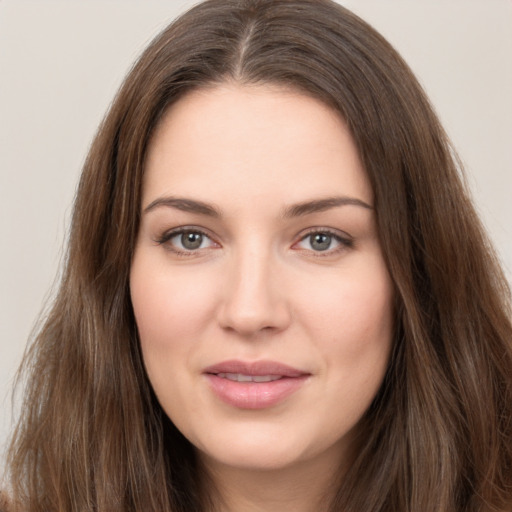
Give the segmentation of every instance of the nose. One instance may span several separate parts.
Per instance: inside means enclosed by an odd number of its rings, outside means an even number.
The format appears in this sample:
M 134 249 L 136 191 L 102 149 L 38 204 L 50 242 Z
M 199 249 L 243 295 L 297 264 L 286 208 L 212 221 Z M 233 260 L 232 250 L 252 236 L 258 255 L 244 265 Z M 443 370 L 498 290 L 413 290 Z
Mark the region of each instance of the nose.
M 247 250 L 233 258 L 226 272 L 226 278 L 223 282 L 225 286 L 218 314 L 219 325 L 224 329 L 234 331 L 245 337 L 250 337 L 264 331 L 271 331 L 278 332 L 287 328 L 291 319 L 290 305 L 287 296 L 287 291 L 281 278 L 278 265 L 266 251 L 252 250 Z

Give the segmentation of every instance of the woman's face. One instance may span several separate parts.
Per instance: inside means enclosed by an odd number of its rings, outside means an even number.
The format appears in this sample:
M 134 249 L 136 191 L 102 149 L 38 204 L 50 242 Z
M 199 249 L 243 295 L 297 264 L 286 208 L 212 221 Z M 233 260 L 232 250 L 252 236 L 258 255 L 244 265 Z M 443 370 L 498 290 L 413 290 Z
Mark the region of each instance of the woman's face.
M 187 94 L 167 111 L 150 143 L 143 187 L 142 219 L 130 276 L 131 294 L 145 365 L 153 388 L 166 414 L 209 463 L 249 469 L 283 468 L 315 459 L 338 465 L 347 456 L 359 421 L 380 388 L 388 362 L 393 332 L 392 284 L 382 256 L 375 221 L 372 192 L 349 131 L 340 117 L 322 103 L 304 95 L 267 86 L 240 86 L 228 84 Z

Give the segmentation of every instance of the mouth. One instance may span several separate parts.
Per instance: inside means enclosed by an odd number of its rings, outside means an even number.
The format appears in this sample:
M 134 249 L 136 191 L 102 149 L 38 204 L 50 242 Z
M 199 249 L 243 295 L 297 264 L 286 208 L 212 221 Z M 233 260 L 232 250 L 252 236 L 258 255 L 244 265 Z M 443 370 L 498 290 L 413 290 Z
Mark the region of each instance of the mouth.
M 300 389 L 311 374 L 307 372 L 274 361 L 260 361 L 249 363 L 241 361 L 226 361 L 206 368 L 203 372 L 207 379 L 211 389 L 216 397 L 226 404 L 239 409 L 260 409 L 269 408 L 281 403 Z
M 270 382 L 284 378 L 279 375 L 247 375 L 236 373 L 222 373 L 214 374 L 220 378 L 224 378 L 236 382 L 253 382 L 257 383 L 266 382 Z

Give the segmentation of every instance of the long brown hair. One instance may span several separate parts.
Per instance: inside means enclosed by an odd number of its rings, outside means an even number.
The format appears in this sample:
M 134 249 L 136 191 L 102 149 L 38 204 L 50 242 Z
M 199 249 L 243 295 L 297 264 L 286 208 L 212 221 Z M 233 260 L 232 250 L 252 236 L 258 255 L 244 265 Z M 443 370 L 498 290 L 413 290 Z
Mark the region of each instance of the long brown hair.
M 189 90 L 231 80 L 244 84 L 282 84 L 318 98 L 340 113 L 350 128 L 374 190 L 377 219 L 383 252 L 396 289 L 396 338 L 391 362 L 383 386 L 361 423 L 360 452 L 332 502 L 331 511 L 356 512 L 490 512 L 512 508 L 512 332 L 508 287 L 464 187 L 456 156 L 429 103 L 407 65 L 378 33 L 344 8 L 328 0 L 210 0 L 191 9 L 154 40 L 130 72 L 100 128 L 86 160 L 75 203 L 67 262 L 58 296 L 23 362 L 27 380 L 23 410 L 9 453 L 9 471 L 14 511 L 187 512 L 205 509 L 193 447 L 178 432 L 157 403 L 144 370 L 129 295 L 128 277 L 138 228 L 145 155 L 152 132 L 165 110 Z

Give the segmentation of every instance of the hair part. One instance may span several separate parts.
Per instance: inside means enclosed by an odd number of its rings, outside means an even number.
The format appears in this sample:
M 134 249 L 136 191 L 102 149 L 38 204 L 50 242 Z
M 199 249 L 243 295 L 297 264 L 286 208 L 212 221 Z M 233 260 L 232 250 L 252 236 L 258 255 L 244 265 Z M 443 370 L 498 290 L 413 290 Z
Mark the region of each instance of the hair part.
M 129 294 L 129 272 L 139 225 L 144 164 L 150 137 L 166 109 L 189 91 L 231 81 L 246 85 L 280 85 L 311 95 L 337 111 L 349 126 L 372 186 L 381 245 L 396 291 L 396 337 L 391 362 L 382 388 L 361 423 L 359 454 L 336 494 L 330 510 L 385 512 L 413 510 L 487 512 L 505 510 L 512 504 L 512 338 L 510 292 L 464 186 L 454 152 L 418 82 L 395 50 L 374 30 L 346 9 L 327 0 L 209 0 L 188 11 L 153 41 L 129 73 L 98 132 L 85 163 L 76 198 L 66 268 L 56 301 L 24 360 L 28 388 L 9 456 L 14 511 L 185 511 L 215 508 L 196 475 L 201 471 L 191 445 L 171 423 L 156 400 L 144 370 Z

